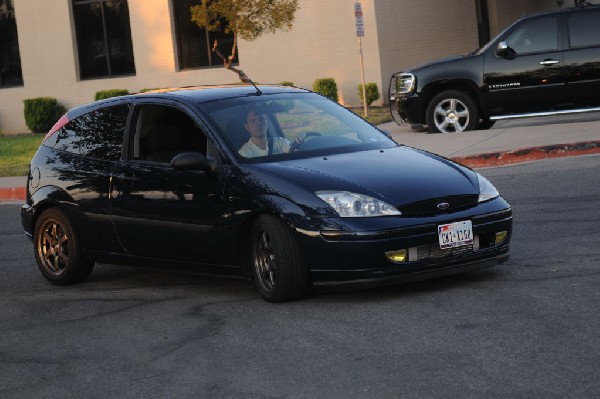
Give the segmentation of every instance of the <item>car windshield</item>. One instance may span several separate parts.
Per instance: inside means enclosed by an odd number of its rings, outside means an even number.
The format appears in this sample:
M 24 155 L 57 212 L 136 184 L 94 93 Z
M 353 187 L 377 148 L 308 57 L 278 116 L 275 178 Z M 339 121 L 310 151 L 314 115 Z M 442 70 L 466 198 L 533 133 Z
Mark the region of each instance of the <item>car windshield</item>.
M 398 145 L 380 131 L 350 111 L 341 106 L 313 93 L 286 93 L 284 94 L 251 96 L 217 101 L 202 104 L 202 108 L 219 128 L 223 137 L 235 152 L 242 162 L 267 162 L 327 155 L 328 154 L 390 148 Z

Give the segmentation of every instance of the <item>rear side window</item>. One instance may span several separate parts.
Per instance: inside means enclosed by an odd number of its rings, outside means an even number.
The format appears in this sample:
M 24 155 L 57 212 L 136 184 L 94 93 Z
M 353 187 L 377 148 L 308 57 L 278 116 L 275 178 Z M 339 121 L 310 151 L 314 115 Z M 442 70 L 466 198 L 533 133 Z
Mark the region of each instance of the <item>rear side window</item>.
M 600 12 L 585 10 L 587 11 L 577 13 L 570 16 L 568 20 L 570 47 L 600 46 Z
M 44 143 L 59 150 L 105 160 L 115 161 L 120 159 L 122 146 L 127 118 L 129 111 L 129 105 L 120 105 L 101 109 L 84 114 L 69 122 Z

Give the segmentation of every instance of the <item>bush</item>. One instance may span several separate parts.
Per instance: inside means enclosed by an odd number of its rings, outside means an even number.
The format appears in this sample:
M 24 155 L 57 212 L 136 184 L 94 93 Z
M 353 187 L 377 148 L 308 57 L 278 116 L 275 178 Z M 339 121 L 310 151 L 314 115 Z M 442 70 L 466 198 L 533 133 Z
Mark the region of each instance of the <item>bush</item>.
M 118 96 L 127 95 L 129 94 L 129 91 L 125 89 L 112 89 L 110 90 L 103 90 L 96 92 L 95 97 L 96 101 L 105 99 Z
M 321 79 L 316 79 L 313 85 L 313 91 L 314 91 L 338 103 L 338 95 L 337 84 L 333 78 L 323 78 Z
M 369 107 L 372 103 L 380 98 L 380 94 L 376 83 L 367 83 L 366 86 L 366 96 L 367 100 L 366 103 Z M 363 93 L 363 85 L 359 83 L 358 88 L 358 93 L 361 100 L 364 104 Z
M 284 81 L 279 84 L 279 85 L 284 86 L 289 86 L 293 87 L 295 83 L 287 81 Z
M 66 109 L 63 105 L 59 104 L 55 98 L 45 97 L 39 97 L 41 98 L 24 99 L 24 116 L 27 127 L 34 133 L 46 133 L 66 111 Z

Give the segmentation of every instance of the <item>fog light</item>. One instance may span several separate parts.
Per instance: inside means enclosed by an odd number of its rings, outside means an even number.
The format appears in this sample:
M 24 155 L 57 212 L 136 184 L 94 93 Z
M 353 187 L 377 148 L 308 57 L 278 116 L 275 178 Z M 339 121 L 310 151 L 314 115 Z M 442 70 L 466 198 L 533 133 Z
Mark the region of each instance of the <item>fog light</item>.
M 495 245 L 499 245 L 503 243 L 506 240 L 507 236 L 507 231 L 501 231 L 495 233 Z
M 404 249 L 403 250 L 391 251 L 385 253 L 386 257 L 391 261 L 395 263 L 399 263 L 407 261 L 407 251 L 408 250 Z

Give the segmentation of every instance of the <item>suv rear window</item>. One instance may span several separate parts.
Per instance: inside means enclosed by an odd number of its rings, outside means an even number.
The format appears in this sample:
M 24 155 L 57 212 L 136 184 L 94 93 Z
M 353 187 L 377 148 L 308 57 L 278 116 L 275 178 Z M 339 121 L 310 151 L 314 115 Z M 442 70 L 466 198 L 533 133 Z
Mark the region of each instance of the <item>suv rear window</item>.
M 59 150 L 105 160 L 115 161 L 120 159 L 125 127 L 129 110 L 129 105 L 124 104 L 105 108 L 84 114 L 71 121 L 50 137 L 44 144 Z
M 568 20 L 569 34 L 569 39 L 571 47 L 600 46 L 600 11 L 591 11 L 587 10 L 583 12 L 576 13 L 570 16 Z

